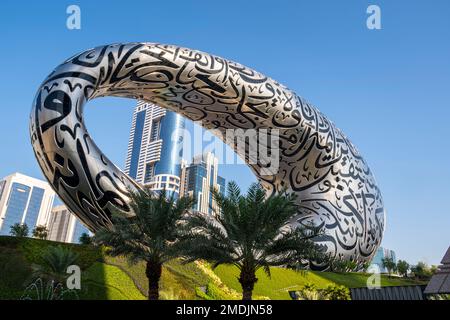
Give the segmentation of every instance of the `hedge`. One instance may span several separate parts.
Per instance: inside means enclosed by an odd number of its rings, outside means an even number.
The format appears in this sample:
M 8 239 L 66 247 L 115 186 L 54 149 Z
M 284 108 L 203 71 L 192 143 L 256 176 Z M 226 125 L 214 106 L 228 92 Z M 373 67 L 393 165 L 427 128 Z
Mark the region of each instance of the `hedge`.
M 68 248 L 79 255 L 78 264 L 82 270 L 84 270 L 91 266 L 94 262 L 103 261 L 104 249 L 99 247 L 95 247 L 90 245 L 85 245 L 71 244 L 31 238 L 22 238 L 6 236 L 0 236 L 0 247 L 7 248 L 14 248 L 19 250 L 30 264 L 42 264 L 42 259 L 43 253 L 47 250 L 49 246 L 56 246 L 60 245 Z
M 7 248 L 15 248 L 20 244 L 23 239 L 23 238 L 14 237 L 10 236 L 0 236 L 0 247 Z
M 10 248 L 0 247 L 0 299 L 16 299 L 20 298 L 27 283 L 31 280 L 29 277 L 31 272 L 29 264 L 27 262 L 17 250 Z

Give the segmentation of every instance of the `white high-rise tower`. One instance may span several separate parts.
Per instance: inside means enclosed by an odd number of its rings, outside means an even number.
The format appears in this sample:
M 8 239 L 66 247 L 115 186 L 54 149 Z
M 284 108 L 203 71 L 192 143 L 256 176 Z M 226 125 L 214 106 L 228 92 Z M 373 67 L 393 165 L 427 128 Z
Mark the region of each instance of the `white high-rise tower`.
M 141 184 L 149 186 L 152 190 L 161 190 L 164 188 L 169 192 L 174 192 L 178 195 L 180 191 L 180 167 L 182 155 L 182 148 L 177 144 L 182 140 L 183 130 L 185 126 L 184 118 L 178 114 L 164 109 L 156 105 L 139 100 L 134 111 L 125 167 L 125 172 L 136 181 Z

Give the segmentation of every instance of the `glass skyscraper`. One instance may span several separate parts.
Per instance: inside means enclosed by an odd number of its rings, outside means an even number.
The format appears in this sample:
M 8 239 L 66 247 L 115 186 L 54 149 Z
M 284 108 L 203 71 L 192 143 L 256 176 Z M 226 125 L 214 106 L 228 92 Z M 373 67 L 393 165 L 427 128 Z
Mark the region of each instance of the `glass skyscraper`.
M 391 258 L 395 263 L 396 261 L 396 256 L 395 251 L 381 247 L 379 247 L 376 252 L 371 262 L 372 265 L 376 265 L 379 269 L 381 273 L 386 273 L 387 271 L 385 267 L 383 265 L 382 260 L 386 258 Z
M 139 100 L 134 111 L 131 128 L 125 167 L 125 172 L 137 182 L 143 185 L 147 185 L 153 190 L 161 190 L 165 188 L 168 192 L 174 192 L 179 196 L 181 183 L 180 182 L 182 151 L 182 137 L 185 126 L 185 121 L 183 117 L 178 114 L 164 109 L 156 105 Z
M 213 153 L 209 152 L 195 157 L 189 166 L 183 166 L 182 178 L 183 182 L 182 189 L 182 194 L 186 196 L 190 196 L 194 198 L 195 204 L 194 202 L 193 210 L 212 215 L 217 208 L 213 196 L 212 189 L 225 194 L 225 179 L 218 175 L 218 160 Z
M 29 227 L 30 231 L 35 227 L 39 225 L 47 226 L 55 194 L 48 183 L 34 178 L 23 175 L 18 172 L 4 178 L 0 183 L 0 235 L 8 235 L 10 231 L 11 226 L 17 223 L 25 224 Z

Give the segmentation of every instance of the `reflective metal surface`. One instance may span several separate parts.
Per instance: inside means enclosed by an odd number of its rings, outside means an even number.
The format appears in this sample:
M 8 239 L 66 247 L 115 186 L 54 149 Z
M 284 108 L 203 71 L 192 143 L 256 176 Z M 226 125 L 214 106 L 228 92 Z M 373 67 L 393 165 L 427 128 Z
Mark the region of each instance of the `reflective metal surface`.
M 270 175 L 261 174 L 262 164 L 249 165 L 268 192 L 285 188 L 298 193 L 301 209 L 293 224 L 300 224 L 311 221 L 323 227 L 328 233 L 317 241 L 331 254 L 362 263 L 369 260 L 381 242 L 385 221 L 382 197 L 369 168 L 356 149 L 340 130 L 310 104 L 279 83 L 242 65 L 208 54 L 180 47 L 148 43 L 110 44 L 86 51 L 67 60 L 51 73 L 38 90 L 31 113 L 30 132 L 35 155 L 46 177 L 66 205 L 92 230 L 111 224 L 110 215 L 113 208 L 121 209 L 125 214 L 131 214 L 125 187 L 137 185 L 107 158 L 91 139 L 84 124 L 83 107 L 86 101 L 101 96 L 118 96 L 145 100 L 176 112 L 192 120 L 201 121 L 203 127 L 223 132 L 227 129 L 280 129 L 279 170 Z

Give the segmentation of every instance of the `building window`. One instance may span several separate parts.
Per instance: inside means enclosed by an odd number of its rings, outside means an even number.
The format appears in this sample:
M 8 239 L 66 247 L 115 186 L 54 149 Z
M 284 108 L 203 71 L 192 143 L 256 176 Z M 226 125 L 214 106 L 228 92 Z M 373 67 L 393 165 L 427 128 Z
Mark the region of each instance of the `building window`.
M 144 108 L 144 110 L 137 113 L 134 133 L 132 145 L 132 149 L 130 165 L 129 174 L 132 178 L 136 179 L 137 175 L 137 171 L 141 146 L 143 131 L 145 120 L 145 116 L 146 112 Z
M 154 163 L 148 163 L 145 168 L 144 183 L 147 183 L 151 181 L 154 175 L 154 170 L 155 168 Z
M 15 182 L 11 185 L 11 191 L 9 197 L 7 205 L 8 207 L 6 211 L 0 232 L 1 235 L 8 235 L 10 231 L 10 227 L 16 223 L 21 223 L 26 206 L 31 188 L 28 186 Z
M 5 183 L 6 185 L 6 181 L 4 180 L 2 181 L 0 181 L 0 198 L 1 200 L 3 194 Z
M 40 210 L 44 195 L 45 191 L 44 189 L 36 187 L 34 187 L 32 191 L 25 218 L 25 224 L 26 224 L 31 228 L 35 226 L 36 225 Z
M 152 127 L 151 126 L 150 142 L 152 142 L 159 139 L 160 127 L 160 121 L 159 119 L 157 120 L 153 120 Z

